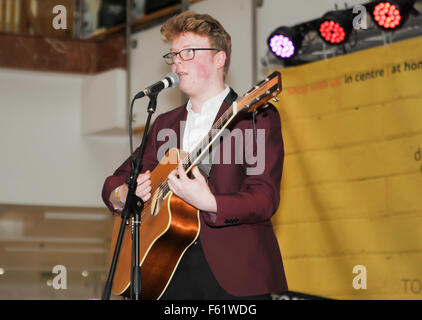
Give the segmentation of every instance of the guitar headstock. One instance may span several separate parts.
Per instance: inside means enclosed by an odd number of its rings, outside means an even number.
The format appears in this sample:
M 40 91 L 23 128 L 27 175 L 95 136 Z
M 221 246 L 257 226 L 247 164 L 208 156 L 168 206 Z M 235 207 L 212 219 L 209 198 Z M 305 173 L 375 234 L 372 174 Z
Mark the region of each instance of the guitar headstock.
M 281 72 L 275 71 L 266 78 L 260 82 L 254 87 L 237 100 L 237 104 L 234 104 L 233 107 L 235 112 L 246 111 L 251 112 L 256 109 L 265 104 L 269 100 L 276 97 L 280 93 L 282 89 L 281 76 Z

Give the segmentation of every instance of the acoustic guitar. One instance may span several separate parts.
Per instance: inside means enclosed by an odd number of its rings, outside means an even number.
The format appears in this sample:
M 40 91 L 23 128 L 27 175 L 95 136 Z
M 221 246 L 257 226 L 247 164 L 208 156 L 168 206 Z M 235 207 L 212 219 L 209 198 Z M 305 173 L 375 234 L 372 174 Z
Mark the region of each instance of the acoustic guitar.
M 251 112 L 257 108 L 262 106 L 281 92 L 281 75 L 277 70 L 235 101 L 215 123 L 210 131 L 194 150 L 187 154 L 175 148 L 170 149 L 151 173 L 151 198 L 144 204 L 144 208 L 141 214 L 140 239 L 140 259 L 142 287 L 141 298 L 145 300 L 152 300 L 159 299 L 165 291 L 184 253 L 197 240 L 200 230 L 199 210 L 184 201 L 171 192 L 167 182 L 167 178 L 171 171 L 177 168 L 179 160 L 183 158 L 183 166 L 187 173 L 207 155 L 214 143 L 218 143 L 223 130 L 242 112 Z M 129 296 L 130 292 L 132 245 L 132 220 L 130 220 L 126 228 L 115 273 L 112 292 L 117 295 Z M 115 217 L 111 247 L 114 250 L 119 232 L 122 217 Z

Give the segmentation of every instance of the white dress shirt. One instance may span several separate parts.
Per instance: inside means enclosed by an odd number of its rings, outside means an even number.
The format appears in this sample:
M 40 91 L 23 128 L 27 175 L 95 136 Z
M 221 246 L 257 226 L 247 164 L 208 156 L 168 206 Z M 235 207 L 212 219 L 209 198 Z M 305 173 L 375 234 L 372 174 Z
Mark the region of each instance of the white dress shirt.
M 211 129 L 213 123 L 223 101 L 230 91 L 230 88 L 226 85 L 224 90 L 217 95 L 212 98 L 208 100 L 202 105 L 201 112 L 197 113 L 192 110 L 192 104 L 190 99 L 188 102 L 186 108 L 188 113 L 184 131 L 183 142 L 182 150 L 186 152 L 191 152 L 198 144 L 207 134 Z

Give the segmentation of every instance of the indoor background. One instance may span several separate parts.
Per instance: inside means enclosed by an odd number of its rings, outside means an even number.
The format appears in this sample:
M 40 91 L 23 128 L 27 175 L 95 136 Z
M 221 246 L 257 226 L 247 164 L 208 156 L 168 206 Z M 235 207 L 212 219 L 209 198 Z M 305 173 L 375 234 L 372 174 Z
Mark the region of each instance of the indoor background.
M 74 0 L 0 0 L 0 179 L 0 299 L 97 299 L 101 297 L 109 267 L 111 238 L 114 218 L 101 201 L 102 182 L 129 156 L 128 113 L 130 99 L 139 91 L 163 77 L 170 69 L 161 59 L 170 46 L 162 42 L 159 30 L 166 18 L 182 10 L 190 9 L 216 17 L 233 37 L 232 67 L 227 82 L 241 95 L 272 71 L 279 70 L 283 78 L 283 90 L 276 105 L 280 113 L 285 147 L 285 157 L 280 206 L 273 221 L 282 254 L 290 290 L 333 299 L 420 299 L 422 295 L 422 122 L 422 21 L 418 13 L 421 7 L 420 0 L 414 3 L 404 26 L 393 32 L 376 28 L 367 11 L 367 29 L 353 29 L 347 43 L 335 47 L 321 40 L 309 24 L 305 24 L 307 34 L 294 60 L 280 59 L 271 53 L 267 41 L 271 33 L 281 26 L 293 27 L 322 17 L 329 11 L 350 9 L 370 2 L 359 0 L 260 0 L 132 1 L 129 19 L 126 15 L 125 1 Z M 174 88 L 160 93 L 156 116 L 182 104 L 187 99 Z M 137 101 L 134 112 L 134 144 L 138 147 L 145 123 L 147 101 Z M 58 4 L 66 8 L 65 29 L 55 29 L 53 22 L 60 12 L 53 10 Z M 63 266 L 67 274 L 65 288 L 54 288 L 54 278 L 64 271 L 56 271 L 55 266 Z

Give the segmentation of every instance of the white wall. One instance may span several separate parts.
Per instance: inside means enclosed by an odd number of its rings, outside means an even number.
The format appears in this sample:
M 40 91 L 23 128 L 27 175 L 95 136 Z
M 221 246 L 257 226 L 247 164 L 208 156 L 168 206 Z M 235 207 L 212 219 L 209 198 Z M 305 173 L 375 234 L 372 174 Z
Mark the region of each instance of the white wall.
M 43 73 L 0 69 L 0 145 L 1 149 L 0 172 L 1 181 L 0 192 L 0 203 L 72 206 L 103 206 L 100 197 L 102 185 L 106 176 L 112 172 L 129 152 L 127 137 L 85 137 L 81 135 L 81 96 L 83 76 L 77 75 Z
M 83 76 L 81 100 L 81 127 L 83 134 L 90 135 L 99 133 L 124 134 L 127 132 L 128 111 L 127 100 L 127 74 L 126 69 L 120 68 L 114 68 L 114 69 L 92 75 Z

